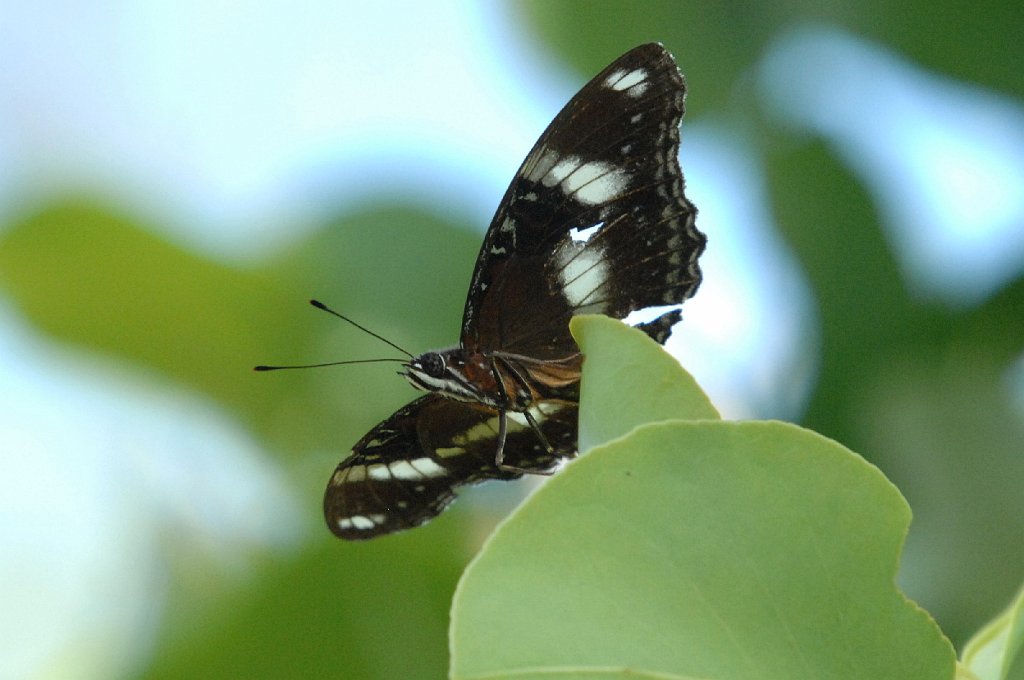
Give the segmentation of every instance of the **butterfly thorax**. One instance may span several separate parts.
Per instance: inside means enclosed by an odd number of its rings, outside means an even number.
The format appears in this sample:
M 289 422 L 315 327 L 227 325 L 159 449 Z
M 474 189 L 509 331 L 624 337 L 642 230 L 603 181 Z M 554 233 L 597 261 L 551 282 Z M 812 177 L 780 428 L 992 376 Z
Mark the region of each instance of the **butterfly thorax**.
M 456 347 L 448 349 L 423 353 L 406 364 L 404 375 L 416 389 L 437 393 L 455 400 L 480 404 L 501 410 L 525 411 L 537 401 L 546 400 L 576 401 L 578 397 L 578 386 L 583 355 L 576 353 L 562 359 L 542 360 L 501 352 L 487 353 Z

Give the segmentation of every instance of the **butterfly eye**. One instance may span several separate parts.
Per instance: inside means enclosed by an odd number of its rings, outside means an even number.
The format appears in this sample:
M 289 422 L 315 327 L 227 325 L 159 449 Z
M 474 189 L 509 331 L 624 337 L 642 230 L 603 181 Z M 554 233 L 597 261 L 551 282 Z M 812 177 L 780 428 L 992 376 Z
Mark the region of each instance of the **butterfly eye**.
M 442 357 L 436 353 L 429 353 L 422 356 L 420 360 L 421 365 L 424 372 L 431 377 L 435 378 L 439 378 L 443 377 L 445 370 L 445 363 Z

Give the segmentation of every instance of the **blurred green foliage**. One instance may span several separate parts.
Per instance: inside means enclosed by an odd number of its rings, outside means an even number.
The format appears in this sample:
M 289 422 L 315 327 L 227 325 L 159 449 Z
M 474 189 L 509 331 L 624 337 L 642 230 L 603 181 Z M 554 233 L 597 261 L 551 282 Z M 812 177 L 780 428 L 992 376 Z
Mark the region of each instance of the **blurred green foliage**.
M 962 641 L 1009 600 L 1024 575 L 1023 425 L 1011 408 L 1003 378 L 1011 360 L 1021 354 L 1024 283 L 1019 278 L 976 309 L 954 310 L 908 296 L 868 193 L 820 140 L 790 137 L 759 116 L 750 72 L 769 40 L 797 20 L 829 21 L 890 46 L 924 67 L 1017 96 L 1024 94 L 1020 8 L 1013 2 L 960 3 L 592 3 L 521 2 L 515 9 L 545 47 L 577 66 L 582 80 L 637 43 L 660 39 L 676 55 L 690 82 L 689 119 L 744 120 L 746 136 L 760 140 L 776 218 L 813 286 L 822 327 L 821 373 L 803 424 L 865 454 L 900 487 L 915 512 L 902 573 L 907 591 L 933 613 L 953 641 Z M 314 228 L 309 239 L 269 261 L 233 266 L 201 257 L 158 236 L 159 230 L 115 206 L 61 199 L 0 228 L 0 287 L 28 318 L 58 339 L 125 361 L 216 398 L 294 470 L 311 451 L 340 455 L 365 429 L 408 399 L 411 391 L 397 379 L 382 379 L 380 367 L 349 367 L 341 379 L 332 370 L 254 375 L 253 364 L 390 356 L 388 348 L 304 304 L 316 296 L 415 352 L 453 343 L 481 233 L 414 207 L 387 206 L 338 216 Z M 466 515 L 457 509 L 445 521 L 378 543 L 355 546 L 337 543 L 318 524 L 319 486 L 309 493 L 311 540 L 300 554 L 266 556 L 252 581 L 200 602 L 195 588 L 179 587 L 149 678 L 437 678 L 445 675 L 448 601 L 467 556 Z
M 1024 676 L 1024 589 L 1022 589 L 1014 600 L 1003 613 L 988 624 L 966 643 L 961 659 L 964 666 L 972 672 L 973 676 L 981 680 L 1021 680 Z
M 318 297 L 414 351 L 453 344 L 461 316 L 464 292 L 479 246 L 479 236 L 467 227 L 446 223 L 416 210 L 392 207 L 340 217 L 317 228 L 307 241 L 267 262 L 237 268 L 196 255 L 157 236 L 153 228 L 110 207 L 81 200 L 51 204 L 11 225 L 0 239 L 0 280 L 25 313 L 51 334 L 150 369 L 214 397 L 283 451 L 302 452 L 317 448 L 337 449 L 337 442 L 352 439 L 348 422 L 369 421 L 409 396 L 408 389 L 401 380 L 378 381 L 382 367 L 350 367 L 345 380 L 367 379 L 373 390 L 338 390 L 338 374 L 331 371 L 288 372 L 257 375 L 250 371 L 258 363 L 293 363 L 401 355 L 392 349 L 306 304 L 311 297 Z
M 749 90 L 748 71 L 762 55 L 767 45 L 783 31 L 800 23 L 814 22 L 839 26 L 861 37 L 890 46 L 921 66 L 1019 97 L 1024 95 L 1024 85 L 1017 66 L 1024 61 L 1024 45 L 1019 39 L 1022 22 L 1020 6 L 1007 0 L 926 2 L 921 0 L 897 3 L 874 0 L 863 2 L 733 2 L 707 3 L 654 0 L 594 3 L 587 0 L 528 0 L 514 5 L 522 19 L 533 28 L 541 45 L 576 65 L 582 74 L 594 73 L 608 63 L 610 55 L 617 55 L 638 44 L 655 40 L 664 43 L 675 55 L 692 88 L 687 115 L 701 116 L 713 112 L 716 117 L 728 109 L 751 107 L 756 98 Z
M 259 582 L 236 592 L 223 592 L 224 584 L 212 586 L 188 564 L 178 565 L 182 583 L 172 601 L 165 644 L 147 678 L 302 677 L 338 673 L 340 678 L 440 678 L 446 667 L 446 610 L 458 575 L 469 553 L 457 518 L 386 542 L 355 546 L 338 543 L 322 526 L 318 503 L 331 469 L 366 427 L 408 400 L 411 390 L 399 379 L 380 380 L 380 368 L 350 367 L 341 388 L 338 375 L 328 370 L 256 374 L 250 369 L 259 362 L 300 363 L 318 355 L 324 359 L 392 356 L 397 353 L 305 303 L 315 294 L 414 350 L 449 344 L 460 321 L 463 294 L 479 245 L 478 234 L 416 211 L 394 207 L 342 217 L 324 224 L 305 243 L 269 262 L 238 268 L 195 255 L 160 238 L 154 229 L 112 208 L 79 199 L 50 205 L 10 226 L 0 238 L 0 281 L 25 314 L 54 336 L 145 368 L 211 395 L 260 435 L 272 450 L 287 457 L 308 502 L 309 550 L 301 555 L 266 556 Z M 312 451 L 330 451 L 308 485 L 309 465 L 300 458 Z

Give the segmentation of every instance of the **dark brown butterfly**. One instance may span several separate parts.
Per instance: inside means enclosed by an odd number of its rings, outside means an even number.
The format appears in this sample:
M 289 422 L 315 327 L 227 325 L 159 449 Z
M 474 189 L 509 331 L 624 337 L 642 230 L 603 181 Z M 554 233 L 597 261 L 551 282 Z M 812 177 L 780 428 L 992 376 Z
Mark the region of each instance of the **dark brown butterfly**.
M 695 227 L 696 208 L 686 199 L 678 159 L 679 125 L 684 112 L 685 84 L 672 56 L 659 44 L 646 44 L 627 52 L 598 74 L 560 112 L 539 139 L 512 181 L 486 234 L 471 280 L 458 347 L 423 354 L 404 363 L 404 375 L 412 385 L 427 392 L 366 433 L 331 477 L 324 500 L 325 519 L 332 532 L 344 539 L 365 539 L 417 526 L 438 515 L 455 497 L 456 487 L 489 479 L 513 479 L 525 473 L 549 474 L 561 461 L 576 455 L 577 414 L 582 357 L 567 327 L 572 315 L 596 312 L 623 319 L 635 310 L 671 306 L 653 321 L 638 326 L 662 343 L 680 317 L 679 304 L 694 294 L 702 278 L 697 263 L 706 239 Z

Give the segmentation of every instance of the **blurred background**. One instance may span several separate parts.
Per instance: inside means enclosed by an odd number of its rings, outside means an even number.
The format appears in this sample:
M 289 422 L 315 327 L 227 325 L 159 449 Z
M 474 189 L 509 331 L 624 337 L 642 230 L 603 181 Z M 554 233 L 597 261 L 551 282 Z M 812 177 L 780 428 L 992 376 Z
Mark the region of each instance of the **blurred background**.
M 680 159 L 708 238 L 704 284 L 668 345 L 730 418 L 783 418 L 831 436 L 880 466 L 914 510 L 899 583 L 959 644 L 1006 603 L 1024 578 L 1024 80 L 1024 12 L 1016 2 L 685 3 L 681 2 L 81 3 L 45 1 L 0 4 L 0 498 L 0 678 L 437 678 L 445 675 L 447 608 L 458 574 L 492 526 L 516 504 L 529 483 L 476 488 L 440 519 L 416 531 L 362 545 L 337 542 L 321 523 L 320 502 L 329 474 L 357 437 L 415 395 L 385 364 L 255 375 L 251 366 L 391 356 L 389 348 L 305 304 L 314 295 L 414 352 L 453 344 L 479 241 L 509 180 L 543 128 L 582 83 L 621 53 L 642 42 L 660 40 L 675 54 L 690 86 Z

